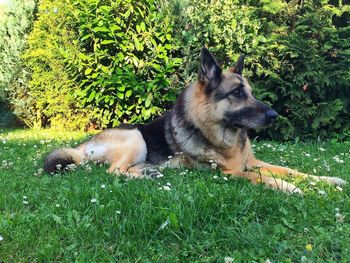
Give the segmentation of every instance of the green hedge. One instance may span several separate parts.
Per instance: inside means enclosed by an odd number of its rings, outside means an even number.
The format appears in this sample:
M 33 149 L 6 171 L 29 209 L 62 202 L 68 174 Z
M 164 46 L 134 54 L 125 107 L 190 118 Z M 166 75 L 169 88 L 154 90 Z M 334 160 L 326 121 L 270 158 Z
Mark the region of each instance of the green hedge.
M 67 60 L 71 74 L 80 83 L 79 88 L 75 93 L 83 105 L 90 105 L 100 110 L 96 122 L 104 127 L 109 124 L 118 125 L 121 121 L 140 122 L 161 114 L 164 106 L 175 99 L 176 92 L 172 82 L 175 70 L 180 65 L 181 59 L 171 57 L 176 48 L 173 44 L 173 24 L 168 17 L 159 14 L 157 3 L 151 0 L 137 1 L 128 0 L 108 1 L 93 0 L 89 1 L 83 0 L 74 1 L 74 8 L 75 27 L 78 31 L 77 39 L 80 47 L 79 53 L 74 57 L 67 56 Z
M 180 90 L 196 77 L 199 51 L 202 45 L 208 46 L 226 68 L 241 54 L 245 54 L 247 59 L 244 75 L 251 81 L 256 96 L 273 106 L 282 115 L 274 127 L 260 132 L 261 136 L 282 139 L 313 137 L 349 136 L 350 84 L 350 25 L 349 6 L 341 0 L 305 1 L 265 0 L 217 0 L 209 1 L 161 0 L 139 1 L 79 0 L 75 1 L 61 0 L 56 1 L 42 0 L 39 5 L 36 22 L 29 39 L 29 47 L 24 56 L 26 66 L 31 72 L 31 81 L 11 100 L 25 102 L 21 118 L 34 126 L 50 126 L 69 122 L 64 126 L 73 128 L 84 127 L 91 123 L 98 127 L 116 126 L 121 122 L 143 122 L 160 114 L 167 109 Z M 13 103 L 17 111 L 19 104 Z

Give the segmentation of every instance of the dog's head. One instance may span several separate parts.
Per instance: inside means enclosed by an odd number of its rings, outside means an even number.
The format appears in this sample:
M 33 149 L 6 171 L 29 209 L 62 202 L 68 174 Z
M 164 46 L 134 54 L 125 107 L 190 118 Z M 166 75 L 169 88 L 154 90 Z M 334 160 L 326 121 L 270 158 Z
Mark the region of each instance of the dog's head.
M 207 49 L 204 46 L 201 51 L 201 60 L 198 79 L 207 100 L 208 104 L 212 105 L 211 110 L 211 121 L 223 122 L 228 126 L 234 128 L 260 128 L 269 126 L 278 116 L 277 112 L 260 101 L 254 98 L 252 94 L 251 89 L 246 79 L 242 75 L 244 63 L 244 56 L 240 56 L 236 65 L 236 66 L 226 71 L 222 71 L 215 59 Z

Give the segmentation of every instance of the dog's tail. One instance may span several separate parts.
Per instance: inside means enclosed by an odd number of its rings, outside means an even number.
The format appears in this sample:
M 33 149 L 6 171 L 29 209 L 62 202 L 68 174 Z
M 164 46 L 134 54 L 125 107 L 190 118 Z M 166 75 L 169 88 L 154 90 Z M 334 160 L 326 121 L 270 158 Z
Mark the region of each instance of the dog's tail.
M 44 166 L 44 170 L 49 173 L 54 173 L 60 171 L 64 171 L 67 167 L 68 166 L 72 164 L 77 164 L 81 163 L 84 159 L 84 157 L 85 157 L 83 153 L 77 149 L 69 148 L 59 148 L 50 153 L 45 160 Z

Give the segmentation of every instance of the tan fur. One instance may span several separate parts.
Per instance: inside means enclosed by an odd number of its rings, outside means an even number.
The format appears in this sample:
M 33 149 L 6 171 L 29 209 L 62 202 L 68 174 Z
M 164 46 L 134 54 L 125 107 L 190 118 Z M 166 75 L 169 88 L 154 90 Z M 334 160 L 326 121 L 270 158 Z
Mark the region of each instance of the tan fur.
M 55 150 L 53 153 L 63 157 L 64 156 L 68 156 L 72 157 L 73 161 L 76 163 L 82 163 L 80 162 L 84 161 L 85 157 L 83 153 L 77 149 L 69 148 L 62 148 Z
M 83 153 L 85 160 L 108 163 L 110 166 L 107 172 L 116 174 L 131 173 L 131 177 L 142 177 L 141 169 L 132 168 L 135 166 L 145 161 L 147 151 L 145 142 L 140 132 L 136 129 L 129 130 L 119 129 L 109 129 L 95 136 L 89 141 L 79 146 L 79 151 Z

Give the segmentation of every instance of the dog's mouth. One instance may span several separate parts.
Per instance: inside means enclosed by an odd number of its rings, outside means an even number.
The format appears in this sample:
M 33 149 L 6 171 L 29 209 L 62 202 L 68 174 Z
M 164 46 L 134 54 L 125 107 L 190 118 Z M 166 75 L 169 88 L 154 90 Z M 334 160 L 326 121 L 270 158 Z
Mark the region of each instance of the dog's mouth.
M 242 123 L 232 122 L 227 122 L 230 127 L 237 129 L 257 129 L 266 128 L 270 126 L 274 123 L 274 119 L 262 118 L 264 119 L 259 119 L 243 121 Z
M 230 125 L 233 127 L 238 129 L 249 128 L 242 125 L 237 123 L 234 123 Z

